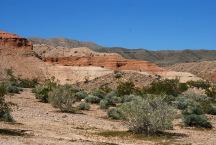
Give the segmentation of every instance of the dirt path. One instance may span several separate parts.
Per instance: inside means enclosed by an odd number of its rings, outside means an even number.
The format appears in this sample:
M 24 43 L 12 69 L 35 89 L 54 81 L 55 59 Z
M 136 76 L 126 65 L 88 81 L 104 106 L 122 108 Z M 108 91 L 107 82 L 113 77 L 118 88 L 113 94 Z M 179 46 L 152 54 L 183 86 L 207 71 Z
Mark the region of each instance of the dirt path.
M 141 144 L 139 145 L 148 144 L 174 144 L 174 142 L 183 143 L 203 144 L 207 144 L 212 145 L 216 143 L 216 132 L 215 128 L 209 131 L 187 129 L 183 129 L 176 126 L 172 132 L 179 133 L 185 135 L 176 137 L 175 141 L 168 139 L 143 138 L 131 136 L 131 135 L 122 138 L 121 134 L 128 129 L 121 123 L 122 122 L 109 120 L 105 118 L 106 114 L 95 106 L 94 105 L 90 111 L 83 112 L 83 114 L 69 114 L 60 112 L 49 104 L 41 103 L 36 100 L 31 92 L 32 91 L 28 89 L 20 94 L 9 97 L 7 97 L 7 100 L 18 105 L 13 107 L 14 110 L 12 114 L 17 122 L 13 124 L 0 122 L 0 144 L 7 145 L 19 145 L 23 144 L 34 145 L 79 145 L 112 145 L 119 144 L 126 145 Z M 116 136 L 111 137 L 98 135 L 98 133 L 107 131 L 114 131 L 112 132 L 118 131 Z M 216 126 L 216 118 L 215 117 L 211 119 L 214 121 L 214 126 Z M 107 144 L 112 143 L 114 144 Z

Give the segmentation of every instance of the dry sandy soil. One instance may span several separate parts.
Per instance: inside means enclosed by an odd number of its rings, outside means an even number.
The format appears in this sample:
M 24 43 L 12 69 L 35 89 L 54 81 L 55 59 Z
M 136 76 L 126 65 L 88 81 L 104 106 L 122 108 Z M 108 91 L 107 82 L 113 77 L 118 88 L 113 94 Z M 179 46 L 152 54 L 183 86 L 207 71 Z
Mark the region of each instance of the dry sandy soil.
M 45 104 L 37 101 L 34 96 L 29 89 L 25 89 L 21 94 L 6 97 L 8 101 L 16 104 L 16 106 L 13 106 L 13 112 L 12 114 L 17 123 L 8 123 L 0 122 L 0 144 L 5 145 L 23 145 L 21 144 L 30 145 L 43 145 L 45 144 L 52 145 L 112 145 L 119 144 L 123 145 L 127 145 L 164 144 L 196 144 L 214 145 L 216 141 L 216 116 L 208 116 L 213 123 L 214 128 L 211 130 L 203 130 L 191 128 L 184 128 L 179 125 L 180 121 L 176 119 L 174 129 L 167 132 L 173 133 L 171 137 L 146 137 L 139 135 L 134 135 L 127 132 L 127 127 L 120 121 L 116 121 L 110 120 L 106 118 L 106 113 L 98 109 L 98 107 L 93 105 L 90 111 L 85 111 L 79 114 L 69 114 L 60 112 L 49 104 Z

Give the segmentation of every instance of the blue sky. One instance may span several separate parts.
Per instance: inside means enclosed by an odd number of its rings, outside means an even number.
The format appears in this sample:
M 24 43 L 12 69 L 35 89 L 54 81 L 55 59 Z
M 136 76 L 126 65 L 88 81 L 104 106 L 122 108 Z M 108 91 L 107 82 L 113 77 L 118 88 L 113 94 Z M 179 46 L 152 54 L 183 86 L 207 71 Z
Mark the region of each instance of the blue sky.
M 130 48 L 142 48 L 154 50 L 165 49 L 216 49 L 216 0 L 1 0 L 0 4 L 1 9 L 0 16 L 0 29 L 27 37 L 33 36 L 46 38 L 55 37 L 62 37 L 86 41 L 92 41 L 105 46 L 120 46 Z

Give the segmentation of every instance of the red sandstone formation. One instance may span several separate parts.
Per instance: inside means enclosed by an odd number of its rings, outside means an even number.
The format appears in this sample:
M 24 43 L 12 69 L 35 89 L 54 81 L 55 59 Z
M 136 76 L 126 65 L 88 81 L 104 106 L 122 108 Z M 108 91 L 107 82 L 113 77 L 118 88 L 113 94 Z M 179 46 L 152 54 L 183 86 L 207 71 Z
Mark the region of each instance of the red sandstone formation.
M 31 49 L 33 48 L 32 43 L 27 40 L 26 38 L 22 38 L 15 34 L 8 33 L 0 31 L 0 48 L 20 48 Z
M 164 71 L 164 70 L 156 65 L 156 64 L 144 61 L 138 60 L 130 60 L 117 57 L 119 56 L 112 55 L 109 55 L 105 56 L 96 56 L 80 57 L 74 56 L 70 57 L 52 58 L 44 58 L 44 61 L 61 64 L 63 65 L 74 66 L 96 66 L 108 68 L 115 70 L 129 70 L 140 71 L 145 72 L 156 73 Z

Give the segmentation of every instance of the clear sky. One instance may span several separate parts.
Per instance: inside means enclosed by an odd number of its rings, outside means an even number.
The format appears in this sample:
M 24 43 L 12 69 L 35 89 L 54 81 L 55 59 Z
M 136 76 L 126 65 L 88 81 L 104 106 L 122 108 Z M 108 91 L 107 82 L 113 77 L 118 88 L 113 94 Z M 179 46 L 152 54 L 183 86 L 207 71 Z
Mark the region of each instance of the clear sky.
M 86 41 L 92 41 L 105 46 L 118 46 L 130 48 L 142 48 L 155 50 L 162 49 L 216 49 L 216 0 L 0 0 L 0 29 L 10 32 L 16 33 L 22 36 L 29 37 L 41 37 L 45 38 L 62 37 Z

